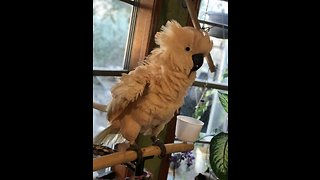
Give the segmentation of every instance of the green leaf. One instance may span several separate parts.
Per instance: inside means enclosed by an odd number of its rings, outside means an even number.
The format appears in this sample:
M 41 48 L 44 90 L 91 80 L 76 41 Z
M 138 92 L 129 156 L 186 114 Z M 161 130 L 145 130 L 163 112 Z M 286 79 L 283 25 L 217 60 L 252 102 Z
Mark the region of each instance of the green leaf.
M 218 92 L 219 99 L 225 111 L 228 113 L 228 94 L 223 93 L 219 91 Z
M 221 132 L 212 138 L 210 142 L 210 156 L 209 154 L 210 165 L 213 171 L 217 177 L 221 180 L 228 180 L 228 134 L 223 132 Z
M 207 111 L 208 107 L 209 105 L 210 107 L 211 101 L 209 99 L 210 95 L 211 97 L 214 92 L 213 89 L 206 89 L 201 93 L 203 93 L 200 100 L 198 101 L 204 101 L 202 102 L 198 102 L 197 106 L 196 106 L 195 110 L 192 115 L 195 118 L 199 120 L 201 120 L 202 115 Z
M 228 68 L 226 68 L 224 74 L 223 75 L 223 79 L 227 77 L 228 77 Z

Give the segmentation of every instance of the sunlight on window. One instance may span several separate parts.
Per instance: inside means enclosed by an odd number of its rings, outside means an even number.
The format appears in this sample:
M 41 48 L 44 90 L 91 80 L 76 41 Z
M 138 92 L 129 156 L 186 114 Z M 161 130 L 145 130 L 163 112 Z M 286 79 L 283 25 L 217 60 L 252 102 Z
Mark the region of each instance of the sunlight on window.
M 126 47 L 128 39 L 132 10 L 133 6 L 122 2 L 118 0 L 93 0 L 93 68 L 101 70 L 123 70 L 124 64 Z
M 202 0 L 200 6 L 199 14 L 198 18 L 201 20 L 203 20 L 211 22 L 216 22 L 216 19 L 221 19 L 224 17 L 220 15 L 223 14 L 228 14 L 228 2 L 220 0 Z M 224 22 L 227 22 L 223 24 L 228 24 L 228 18 L 225 18 Z
M 215 72 L 210 73 L 209 67 L 206 61 L 204 61 L 203 65 L 197 72 L 197 80 L 198 80 L 206 82 L 213 82 L 217 83 L 228 84 L 228 77 L 224 75 L 227 73 L 228 65 L 228 39 L 221 39 L 213 37 L 211 37 L 211 38 L 213 42 L 214 46 L 211 52 L 210 53 L 215 64 L 216 68 Z
M 118 77 L 110 76 L 94 76 L 93 79 L 93 101 L 102 104 L 107 104 L 111 99 L 111 93 L 110 91 L 112 86 L 118 81 Z M 96 135 L 105 128 L 106 128 L 108 124 L 107 121 L 106 113 L 94 109 L 93 112 L 93 137 Z

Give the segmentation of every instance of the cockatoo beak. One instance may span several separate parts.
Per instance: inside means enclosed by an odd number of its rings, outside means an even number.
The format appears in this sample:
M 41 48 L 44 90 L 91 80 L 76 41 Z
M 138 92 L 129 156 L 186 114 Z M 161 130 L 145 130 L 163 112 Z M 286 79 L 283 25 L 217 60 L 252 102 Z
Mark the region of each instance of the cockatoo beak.
M 203 54 L 194 54 L 193 56 L 192 54 L 193 68 L 192 67 L 191 71 L 195 71 L 197 70 L 202 66 L 204 57 Z

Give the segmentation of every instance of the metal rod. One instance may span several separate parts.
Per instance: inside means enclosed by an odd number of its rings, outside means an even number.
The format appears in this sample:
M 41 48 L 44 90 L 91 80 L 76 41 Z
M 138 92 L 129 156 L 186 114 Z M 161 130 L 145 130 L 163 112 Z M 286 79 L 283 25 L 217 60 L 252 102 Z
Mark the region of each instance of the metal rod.
M 199 20 L 200 23 L 202 23 L 210 25 L 217 27 L 222 27 L 220 28 L 228 29 L 228 25 L 219 23 L 210 22 L 202 20 Z
M 136 6 L 137 4 L 137 2 L 130 0 L 119 0 L 125 3 L 132 4 L 130 5 Z
M 228 85 L 227 85 L 220 83 L 207 82 L 201 81 L 195 81 L 193 84 L 193 86 L 206 86 L 206 87 L 215 89 L 224 90 L 228 91 Z
M 142 159 L 141 163 L 137 164 L 136 167 L 135 172 L 135 176 L 139 176 L 143 175 L 144 171 L 144 166 L 145 160 L 143 157 L 143 161 Z
M 95 69 L 97 70 L 93 70 L 93 76 L 122 76 L 123 73 L 128 73 L 128 70 L 120 70 L 116 71 L 112 70 L 99 70 Z

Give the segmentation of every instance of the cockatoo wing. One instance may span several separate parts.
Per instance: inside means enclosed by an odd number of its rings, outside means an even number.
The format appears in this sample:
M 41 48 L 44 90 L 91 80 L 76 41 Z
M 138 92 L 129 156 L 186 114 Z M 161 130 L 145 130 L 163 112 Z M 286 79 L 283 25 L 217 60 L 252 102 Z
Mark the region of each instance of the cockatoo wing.
M 117 117 L 126 112 L 126 109 L 130 103 L 135 102 L 144 92 L 147 85 L 150 81 L 150 77 L 151 75 L 147 67 L 143 65 L 144 66 L 139 66 L 128 74 L 123 74 L 119 82 L 112 87 L 111 91 L 112 95 L 112 101 L 108 104 L 107 109 L 108 120 L 112 124 L 95 136 L 93 143 L 98 145 L 104 144 L 105 146 L 109 146 L 113 144 L 124 142 L 125 140 L 119 132 L 119 127 L 120 125 L 118 121 L 122 119 Z M 113 121 L 117 119 L 117 121 Z
M 111 90 L 112 96 L 112 100 L 108 106 L 108 120 L 111 122 L 119 116 L 125 109 L 128 105 L 128 104 L 133 102 L 137 100 L 143 94 L 145 89 L 147 85 L 150 81 L 150 78 L 151 74 L 147 67 L 148 66 L 139 66 L 134 70 L 132 71 L 128 74 L 123 74 L 121 78 L 119 83 L 113 86 Z

